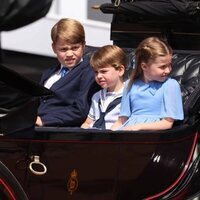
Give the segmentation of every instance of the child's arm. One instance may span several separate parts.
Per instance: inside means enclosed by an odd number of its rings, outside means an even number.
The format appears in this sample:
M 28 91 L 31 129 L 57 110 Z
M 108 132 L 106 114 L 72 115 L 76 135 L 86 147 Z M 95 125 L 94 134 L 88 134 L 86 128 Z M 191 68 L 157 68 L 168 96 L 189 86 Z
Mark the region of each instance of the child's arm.
M 123 130 L 135 131 L 146 130 L 164 130 L 172 128 L 174 121 L 174 119 L 170 118 L 163 118 L 162 120 L 154 122 L 148 123 L 143 123 L 130 126 L 125 126 Z
M 119 117 L 117 121 L 112 125 L 111 130 L 116 130 L 129 118 L 125 117 Z
M 85 121 L 81 126 L 81 128 L 88 129 L 86 128 L 90 128 L 90 125 L 94 122 L 91 118 L 87 117 L 87 119 Z

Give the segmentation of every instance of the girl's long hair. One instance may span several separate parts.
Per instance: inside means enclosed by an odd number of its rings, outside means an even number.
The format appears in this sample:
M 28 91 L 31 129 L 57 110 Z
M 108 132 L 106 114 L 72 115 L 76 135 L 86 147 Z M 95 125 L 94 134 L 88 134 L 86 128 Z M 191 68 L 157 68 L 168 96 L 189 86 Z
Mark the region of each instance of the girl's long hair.
M 158 56 L 165 56 L 171 54 L 172 56 L 172 49 L 169 44 L 165 41 L 156 37 L 151 37 L 144 39 L 138 46 L 135 51 L 135 67 L 132 72 L 130 76 L 130 79 L 128 85 L 128 90 L 130 89 L 135 79 L 135 78 L 142 77 L 143 73 L 143 71 L 141 67 L 141 64 L 142 62 L 147 63 L 150 61 L 154 61 Z

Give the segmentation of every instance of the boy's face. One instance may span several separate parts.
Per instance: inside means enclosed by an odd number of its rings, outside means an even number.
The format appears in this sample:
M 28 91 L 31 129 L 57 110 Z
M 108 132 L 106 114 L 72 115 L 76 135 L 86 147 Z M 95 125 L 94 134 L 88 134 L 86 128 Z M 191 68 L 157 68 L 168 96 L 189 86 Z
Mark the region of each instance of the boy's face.
M 59 38 L 55 44 L 52 44 L 52 47 L 55 54 L 56 54 L 59 61 L 62 65 L 67 67 L 67 68 L 71 69 L 79 63 L 83 55 L 83 53 L 85 45 L 83 43 L 71 44 L 66 43 L 64 40 L 60 39 Z
M 98 69 L 95 70 L 95 79 L 98 84 L 103 88 L 106 88 L 109 92 L 113 92 L 118 90 L 120 86 L 123 81 L 122 79 L 124 72 L 124 67 L 122 66 L 118 68 L 120 69 L 115 69 L 115 68 L 111 66 L 106 66 L 108 67 L 105 67 Z

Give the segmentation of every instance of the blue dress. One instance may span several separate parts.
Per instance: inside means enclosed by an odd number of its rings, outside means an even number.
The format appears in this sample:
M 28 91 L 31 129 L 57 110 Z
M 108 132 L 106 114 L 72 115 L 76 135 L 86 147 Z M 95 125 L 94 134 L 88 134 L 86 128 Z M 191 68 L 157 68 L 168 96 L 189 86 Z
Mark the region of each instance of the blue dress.
M 172 118 L 175 120 L 183 120 L 183 110 L 181 92 L 179 84 L 176 80 L 169 78 L 164 82 L 160 82 L 154 81 L 147 83 L 144 82 L 140 79 L 136 79 L 133 83 L 131 88 L 127 93 L 127 86 L 125 89 L 123 95 L 120 112 L 120 116 L 125 116 L 129 118 L 121 127 L 141 123 L 155 122 L 167 117 Z

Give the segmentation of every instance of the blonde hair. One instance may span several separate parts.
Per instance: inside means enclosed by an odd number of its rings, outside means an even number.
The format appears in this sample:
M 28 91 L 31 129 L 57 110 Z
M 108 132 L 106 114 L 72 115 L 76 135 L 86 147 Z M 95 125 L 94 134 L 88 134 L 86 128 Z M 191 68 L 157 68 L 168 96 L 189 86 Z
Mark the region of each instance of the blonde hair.
M 131 74 L 129 84 L 128 83 L 129 90 L 132 85 L 134 80 L 134 79 L 139 77 L 143 75 L 143 70 L 142 72 L 141 64 L 142 62 L 147 63 L 151 61 L 152 63 L 157 57 L 161 56 L 172 55 L 173 52 L 172 49 L 169 44 L 165 41 L 156 37 L 150 37 L 145 39 L 138 45 L 138 46 L 135 51 L 135 67 Z
M 92 54 L 90 61 L 90 63 L 93 69 L 95 70 L 101 68 L 106 67 L 109 65 L 115 68 L 117 70 L 122 64 L 125 68 L 126 64 L 126 55 L 124 51 L 119 47 L 115 45 L 107 45 L 100 48 Z
M 85 34 L 84 29 L 81 23 L 78 21 L 74 19 L 66 18 L 64 18 L 60 20 L 52 27 L 51 32 L 51 38 L 54 44 L 56 43 L 58 39 L 61 39 L 65 41 L 70 44 L 85 43 Z

